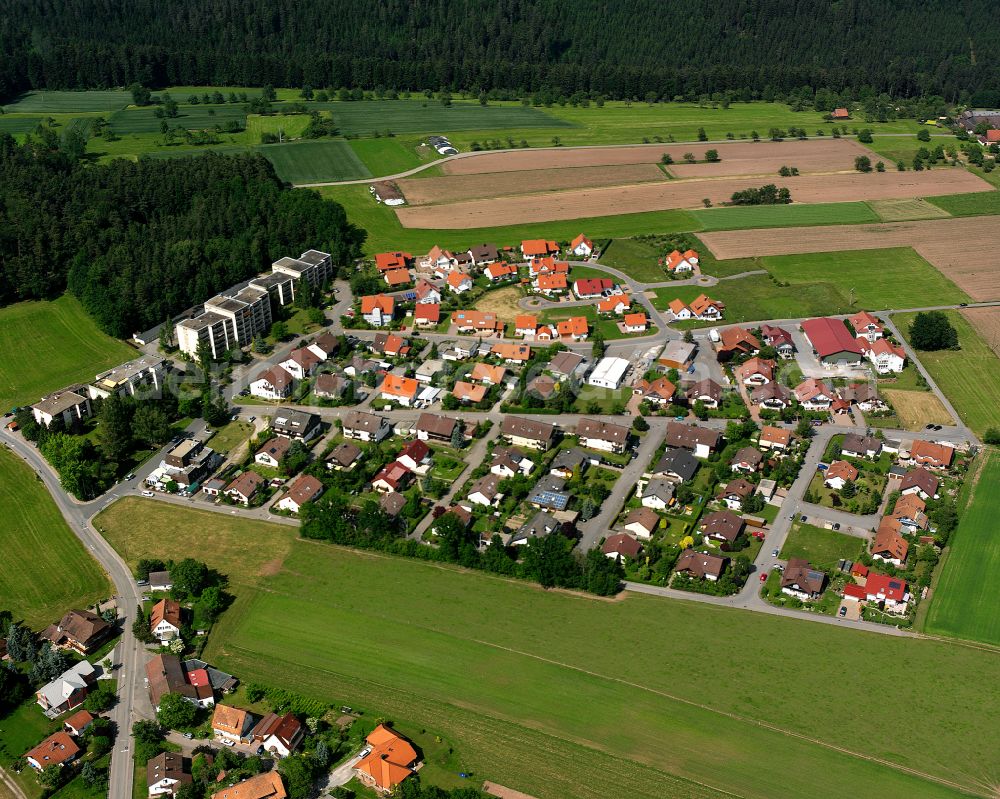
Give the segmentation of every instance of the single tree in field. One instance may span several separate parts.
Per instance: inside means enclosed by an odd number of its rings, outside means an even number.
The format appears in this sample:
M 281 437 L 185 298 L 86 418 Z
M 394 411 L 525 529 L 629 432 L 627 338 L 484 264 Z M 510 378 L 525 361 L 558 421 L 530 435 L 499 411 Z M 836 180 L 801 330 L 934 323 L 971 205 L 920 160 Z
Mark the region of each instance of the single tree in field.
M 706 150 L 705 157 L 706 162 L 718 162 L 721 160 L 718 151 L 715 149 Z
M 868 156 L 860 155 L 855 158 L 854 165 L 857 171 L 865 173 L 870 172 L 872 168 L 870 159 Z
M 923 127 L 916 135 L 917 139 L 922 142 L 929 142 L 931 137 L 929 131 Z
M 917 313 L 910 328 L 910 341 L 915 348 L 925 351 L 935 351 L 947 349 L 959 349 L 959 344 L 957 332 L 945 313 L 940 311 L 930 311 Z

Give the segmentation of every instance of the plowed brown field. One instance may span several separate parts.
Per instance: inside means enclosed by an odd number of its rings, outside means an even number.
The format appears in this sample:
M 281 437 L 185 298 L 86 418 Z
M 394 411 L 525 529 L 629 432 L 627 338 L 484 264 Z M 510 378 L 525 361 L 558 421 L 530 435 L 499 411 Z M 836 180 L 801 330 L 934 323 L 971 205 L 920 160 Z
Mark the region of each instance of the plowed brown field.
M 962 314 L 974 328 L 982 340 L 1000 358 L 1000 307 L 987 307 L 985 308 L 968 308 L 961 310 Z
M 1000 299 L 1000 226 L 993 217 L 971 217 L 868 225 L 782 228 L 759 230 L 713 232 L 701 234 L 701 239 L 719 259 L 814 252 L 828 252 L 849 249 L 879 249 L 903 246 L 909 246 L 936 267 L 974 300 L 981 301 Z
M 797 167 L 802 175 L 811 173 L 854 172 L 854 158 L 862 154 L 868 156 L 874 165 L 880 157 L 852 139 L 826 139 L 749 144 L 741 143 L 726 150 L 720 149 L 722 145 L 716 146 L 721 158 L 720 162 L 689 164 L 685 163 L 670 149 L 675 162 L 669 169 L 677 178 L 711 177 L 749 175 L 768 176 L 775 182 L 781 181 L 794 190 L 795 178 L 782 178 L 777 174 L 782 166 Z M 700 159 L 705 155 L 700 145 L 696 148 L 689 145 L 682 152 L 690 152 Z
M 402 180 L 397 181 L 410 206 L 443 202 L 453 202 L 469 199 L 485 198 L 588 187 L 623 185 L 647 182 L 663 182 L 669 178 L 652 162 L 614 166 L 605 166 L 496 172 L 492 173 L 453 175 L 430 178 Z
M 694 179 L 625 186 L 573 190 L 533 195 L 527 194 L 499 198 L 398 209 L 397 214 L 403 227 L 437 229 L 457 229 L 508 225 L 671 209 L 700 207 L 703 197 L 716 204 L 729 200 L 733 192 L 762 184 L 759 178 L 718 178 L 702 180 Z M 971 173 L 958 169 L 941 169 L 921 172 L 859 173 L 805 176 L 780 181 L 781 185 L 790 185 L 794 201 L 809 203 L 914 197 L 983 191 L 989 186 Z
M 727 169 L 726 165 L 733 164 L 729 171 L 705 172 L 720 175 L 774 173 L 783 165 L 796 166 L 803 172 L 807 169 L 830 171 L 842 168 L 852 169 L 854 156 L 866 153 L 875 163 L 877 156 L 851 139 L 824 139 L 748 142 L 662 144 L 534 150 L 513 150 L 489 153 L 449 161 L 441 166 L 446 175 L 453 175 L 576 167 L 658 163 L 663 153 L 669 153 L 675 162 L 680 162 L 686 152 L 690 152 L 702 160 L 707 149 L 716 149 L 722 160 L 717 164 L 696 165 L 690 168 L 706 167 Z M 765 164 L 767 169 L 754 165 Z

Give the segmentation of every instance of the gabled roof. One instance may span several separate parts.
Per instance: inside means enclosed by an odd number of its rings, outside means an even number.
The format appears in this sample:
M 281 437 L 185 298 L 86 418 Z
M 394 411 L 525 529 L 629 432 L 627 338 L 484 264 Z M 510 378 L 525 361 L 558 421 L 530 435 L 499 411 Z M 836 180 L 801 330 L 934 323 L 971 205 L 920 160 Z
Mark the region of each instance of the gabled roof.
M 651 534 L 657 529 L 661 518 L 652 509 L 645 507 L 632 509 L 625 518 L 623 523 L 626 528 L 632 525 L 637 525 Z
M 824 358 L 844 352 L 861 355 L 862 351 L 857 341 L 847 330 L 842 321 L 831 318 L 817 318 L 803 321 L 800 326 L 820 358 Z
M 587 279 L 578 279 L 573 283 L 574 292 L 579 295 L 596 295 L 600 294 L 605 290 L 612 288 L 615 282 L 608 278 L 589 278 Z
M 725 303 L 711 298 L 705 294 L 701 294 L 688 304 L 693 314 L 700 317 L 712 307 L 722 312 L 725 308 Z
M 687 391 L 686 396 L 690 399 L 696 400 L 703 396 L 708 397 L 716 402 L 720 401 L 723 394 L 723 390 L 720 384 L 709 378 L 705 378 L 692 385 Z
M 792 436 L 791 431 L 773 426 L 767 425 L 763 426 L 759 437 L 759 441 L 771 444 L 778 444 L 786 446 L 790 443 Z
M 446 281 L 448 285 L 454 288 L 459 288 L 466 284 L 471 283 L 472 279 L 469 275 L 459 272 L 454 271 L 449 273 Z
M 703 517 L 700 528 L 705 534 L 714 537 L 721 537 L 730 543 L 734 542 L 744 528 L 744 522 L 741 517 L 729 510 L 722 510 L 713 512 Z
M 395 286 L 407 284 L 412 280 L 408 269 L 393 269 L 385 272 L 384 275 L 384 279 L 389 286 Z
M 290 499 L 297 505 L 300 506 L 308 502 L 313 501 L 323 492 L 323 484 L 316 478 L 310 475 L 301 475 L 294 482 L 289 489 L 285 498 Z
M 484 271 L 493 279 L 511 275 L 516 275 L 518 271 L 516 267 L 510 264 L 502 263 L 495 263 L 487 266 Z
M 416 396 L 419 386 L 418 381 L 414 378 L 410 378 L 400 375 L 390 373 L 385 376 L 385 378 L 379 390 L 384 394 L 392 396 L 404 397 L 411 399 Z
M 423 299 L 434 292 L 440 295 L 440 291 L 435 285 L 424 279 L 420 279 L 416 285 L 415 291 L 417 299 Z
M 653 474 L 676 474 L 684 481 L 692 479 L 699 468 L 699 461 L 688 450 L 677 448 L 668 448 L 652 470 Z
M 722 434 L 715 430 L 677 422 L 669 422 L 667 428 L 666 442 L 668 446 L 679 447 L 694 450 L 698 444 L 705 445 L 712 449 L 717 448 L 722 438 Z
M 631 308 L 631 298 L 625 294 L 615 294 L 610 297 L 604 298 L 599 301 L 597 305 L 598 311 L 602 313 L 610 313 L 615 311 L 620 304 L 625 309 Z
M 25 759 L 30 758 L 36 761 L 43 769 L 50 765 L 60 765 L 78 755 L 81 749 L 67 732 L 58 730 L 25 754 Z
M 452 434 L 457 423 L 456 419 L 428 412 L 422 412 L 418 418 L 415 428 L 418 432 L 425 432 L 431 435 L 439 437 L 450 437 Z
M 380 789 L 389 791 L 413 773 L 411 767 L 417 759 L 417 754 L 410 742 L 389 728 L 380 724 L 366 739 L 372 751 L 355 765 L 354 769 L 368 775 Z
M 414 313 L 414 319 L 418 321 L 425 321 L 437 324 L 440 320 L 440 304 L 434 303 L 422 303 L 415 306 Z
M 799 402 L 808 402 L 823 396 L 832 400 L 837 396 L 835 390 L 815 378 L 808 378 L 798 385 L 794 390 L 794 394 Z
M 847 482 L 856 480 L 859 474 L 858 469 L 847 461 L 843 460 L 837 460 L 830 464 L 824 475 L 824 480 L 828 481 L 839 478 Z
M 531 347 L 525 344 L 507 343 L 502 342 L 493 345 L 491 354 L 502 359 L 507 360 L 522 362 L 529 360 L 531 356 Z
M 537 317 L 534 315 L 517 315 L 515 318 L 515 330 L 529 330 L 533 331 L 538 327 Z
M 578 336 L 587 335 L 589 328 L 587 318 L 584 316 L 574 316 L 557 323 L 557 331 L 560 336 Z
M 577 248 L 581 244 L 586 244 L 588 248 L 593 249 L 593 242 L 589 239 L 581 232 L 571 243 L 571 248 L 573 249 Z
M 647 324 L 647 315 L 643 312 L 637 312 L 635 313 L 625 314 L 623 318 L 624 325 L 627 327 L 645 327 Z
M 111 625 L 90 611 L 82 610 L 69 610 L 62 618 L 58 624 L 47 629 L 43 636 L 54 643 L 58 643 L 63 639 L 68 639 L 85 646 L 107 633 Z
M 627 534 L 621 533 L 613 534 L 607 538 L 602 546 L 602 553 L 606 555 L 613 553 L 617 555 L 634 559 L 642 549 L 642 545 L 633 537 Z
M 212 794 L 212 799 L 286 799 L 287 795 L 280 774 L 276 771 L 268 771 L 256 775 L 234 785 L 223 789 Z
M 800 558 L 790 558 L 785 568 L 781 575 L 780 584 L 782 588 L 796 588 L 810 594 L 818 594 L 822 592 L 827 576 L 822 572 L 811 567 L 807 560 Z
M 219 730 L 230 733 L 234 735 L 241 735 L 247 726 L 248 714 L 246 710 L 222 704 L 216 704 L 214 710 L 211 725 L 214 730 Z
M 947 445 L 921 440 L 915 440 L 910 450 L 911 458 L 916 461 L 941 466 L 947 466 L 951 464 L 954 454 L 954 449 Z
M 629 436 L 629 428 L 624 426 L 606 422 L 602 420 L 587 418 L 579 419 L 576 428 L 576 434 L 581 439 L 591 439 L 609 442 L 615 444 L 623 445 L 627 443 Z
M 901 481 L 899 491 L 905 491 L 910 488 L 918 488 L 924 493 L 932 497 L 937 494 L 939 483 L 938 478 L 922 467 L 918 467 L 910 470 L 904 475 Z
M 848 320 L 853 328 L 859 335 L 868 330 L 877 331 L 882 332 L 883 326 L 879 319 L 870 313 L 863 310 L 851 316 Z
M 724 351 L 733 350 L 739 350 L 745 352 L 749 352 L 755 350 L 759 350 L 761 346 L 760 341 L 751 333 L 747 330 L 741 327 L 730 327 L 721 331 L 719 349 Z
M 227 492 L 235 492 L 246 498 L 251 497 L 259 487 L 265 483 L 264 479 L 260 474 L 249 470 L 242 473 L 229 483 L 225 490 Z
M 167 780 L 173 783 L 187 784 L 192 782 L 192 777 L 188 763 L 181 753 L 173 752 L 163 752 L 147 761 L 147 786 L 155 785 L 163 780 Z
M 376 269 L 380 272 L 384 272 L 395 269 L 406 268 L 408 264 L 413 258 L 412 254 L 398 251 L 396 252 L 377 253 L 375 256 Z
M 390 296 L 382 294 L 376 295 L 361 296 L 361 312 L 365 315 L 372 313 L 377 308 L 384 314 L 390 315 L 394 313 L 395 302 L 394 298 Z
M 907 556 L 909 543 L 899 532 L 899 520 L 888 516 L 882 519 L 872 543 L 872 554 L 878 554 L 901 561 L 905 561 Z
M 281 391 L 291 384 L 293 380 L 293 376 L 281 366 L 273 366 L 257 374 L 253 382 L 261 381 L 265 381 L 277 391 Z
M 453 387 L 452 392 L 453 396 L 457 399 L 474 403 L 480 402 L 484 400 L 488 389 L 485 385 L 478 385 L 464 381 L 456 381 Z
M 763 377 L 768 380 L 772 380 L 773 378 L 775 364 L 773 360 L 765 359 L 757 357 L 752 357 L 736 368 L 735 372 L 740 379 L 745 380 L 758 375 Z
M 544 290 L 553 291 L 567 288 L 567 278 L 565 274 L 557 273 L 543 274 L 539 275 L 537 280 L 539 290 Z
M 504 416 L 501 426 L 501 434 L 531 440 L 547 442 L 551 441 L 555 433 L 555 426 L 545 422 L 513 416 Z
M 720 577 L 725 567 L 726 558 L 704 553 L 697 552 L 691 549 L 686 549 L 679 556 L 675 566 L 676 571 L 692 575 L 701 579 L 707 576 Z
M 888 600 L 900 602 L 905 599 L 907 591 L 907 584 L 905 580 L 880 573 L 870 573 L 867 578 L 865 585 L 865 591 L 868 596 L 883 597 Z
M 476 363 L 473 368 L 470 374 L 470 379 L 475 382 L 489 382 L 494 384 L 498 384 L 502 382 L 506 374 L 506 369 L 502 366 L 496 365 L 496 366 L 483 363 Z
M 150 614 L 150 622 L 151 628 L 157 627 L 160 623 L 164 621 L 179 629 L 181 626 L 181 607 L 179 602 L 164 598 L 155 604 L 152 608 Z
M 528 257 L 537 256 L 546 256 L 558 252 L 559 248 L 557 242 L 550 240 L 537 239 L 533 240 L 523 240 L 521 243 L 521 249 L 523 254 Z

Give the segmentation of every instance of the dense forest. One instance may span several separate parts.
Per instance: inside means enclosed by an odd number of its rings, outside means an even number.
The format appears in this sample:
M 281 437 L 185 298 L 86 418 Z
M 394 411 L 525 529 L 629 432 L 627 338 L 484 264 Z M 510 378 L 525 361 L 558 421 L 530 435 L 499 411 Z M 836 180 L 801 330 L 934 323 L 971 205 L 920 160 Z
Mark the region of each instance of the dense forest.
M 313 247 L 332 253 L 335 265 L 346 263 L 359 252 L 364 233 L 348 223 L 342 207 L 308 191 L 286 189 L 267 160 L 259 155 L 226 156 L 209 154 L 196 158 L 124 160 L 98 165 L 81 160 L 71 129 L 61 138 L 50 131 L 19 145 L 8 134 L 0 135 L 0 305 L 20 300 L 53 298 L 69 288 L 107 333 L 121 338 L 146 329 L 240 281 L 269 268 L 273 260 Z
M 645 98 L 650 91 L 664 98 L 718 91 L 756 96 L 802 88 L 859 89 L 864 86 L 899 97 L 935 94 L 981 104 L 1000 103 L 1000 20 L 993 2 L 969 0 L 958 5 L 941 0 L 866 2 L 862 0 L 696 0 L 684 3 L 655 0 L 461 0 L 447 3 L 425 0 L 298 0 L 294 2 L 211 0 L 135 0 L 111 3 L 101 0 L 0 0 L 0 98 L 30 88 L 67 89 L 125 86 L 137 81 L 152 87 L 194 84 L 433 89 L 535 92 L 547 88 L 569 96 L 581 90 L 616 98 Z

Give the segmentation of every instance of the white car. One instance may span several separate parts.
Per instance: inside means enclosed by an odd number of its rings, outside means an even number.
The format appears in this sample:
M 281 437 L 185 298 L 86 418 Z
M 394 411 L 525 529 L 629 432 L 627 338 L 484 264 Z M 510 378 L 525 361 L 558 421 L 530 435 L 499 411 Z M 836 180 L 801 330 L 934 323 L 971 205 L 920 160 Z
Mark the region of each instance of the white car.
M 227 740 L 225 739 L 221 741 L 222 745 L 229 747 L 235 747 L 235 742 L 231 740 Z
M 147 490 L 143 490 L 142 492 L 142 496 L 146 497 L 150 497 L 150 498 L 155 496 L 153 491 Z

